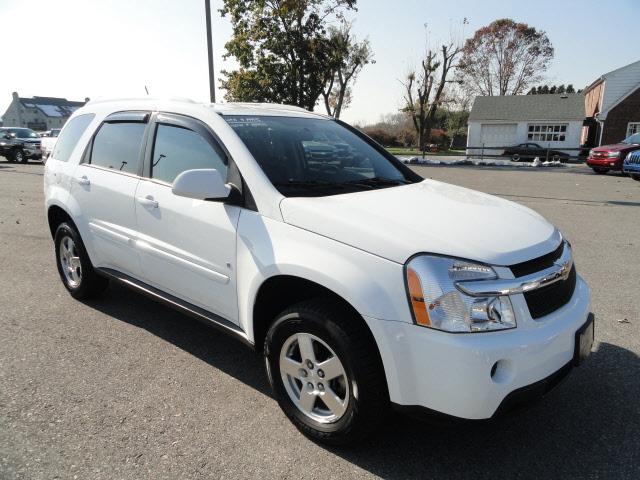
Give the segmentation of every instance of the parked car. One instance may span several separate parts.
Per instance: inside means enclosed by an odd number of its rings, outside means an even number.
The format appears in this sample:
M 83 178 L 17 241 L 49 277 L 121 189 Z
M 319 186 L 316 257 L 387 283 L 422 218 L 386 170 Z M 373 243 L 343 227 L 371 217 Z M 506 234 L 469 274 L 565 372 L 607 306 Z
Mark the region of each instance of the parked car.
M 38 160 L 42 158 L 41 145 L 41 140 L 38 134 L 33 130 L 25 128 L 4 127 L 0 129 L 0 155 L 5 157 L 10 162 L 18 162 L 25 163 L 30 159 L 34 159 Z
M 505 148 L 503 156 L 510 156 L 512 161 L 517 162 L 521 160 L 532 160 L 538 157 L 543 161 L 547 159 L 547 151 L 549 160 L 567 162 L 570 156 L 565 152 L 545 148 L 536 143 L 527 142 Z
M 593 341 L 594 316 L 590 312 L 590 290 L 574 266 L 572 247 L 556 228 L 532 210 L 501 198 L 423 178 L 362 133 L 343 122 L 294 107 L 259 104 L 209 104 L 148 99 L 91 102 L 71 115 L 44 170 L 45 202 L 60 279 L 73 298 L 82 299 L 101 293 L 110 281 L 121 283 L 228 333 L 262 353 L 274 395 L 285 414 L 305 435 L 330 444 L 352 443 L 376 429 L 390 407 L 412 414 L 437 412 L 470 420 L 495 417 L 545 393 L 589 354 Z
M 629 174 L 631 178 L 637 181 L 640 181 L 640 150 L 635 150 L 627 155 L 624 160 L 623 167 L 623 172 Z
M 587 165 L 591 167 L 596 174 L 606 174 L 609 170 L 621 171 L 625 157 L 631 152 L 640 149 L 640 133 L 636 133 L 628 137 L 617 144 L 606 145 L 594 148 L 589 152 L 589 156 L 587 160 Z
M 45 163 L 48 158 L 53 150 L 53 148 L 56 142 L 61 129 L 52 129 L 49 131 L 45 132 L 46 134 L 41 141 L 42 157 Z

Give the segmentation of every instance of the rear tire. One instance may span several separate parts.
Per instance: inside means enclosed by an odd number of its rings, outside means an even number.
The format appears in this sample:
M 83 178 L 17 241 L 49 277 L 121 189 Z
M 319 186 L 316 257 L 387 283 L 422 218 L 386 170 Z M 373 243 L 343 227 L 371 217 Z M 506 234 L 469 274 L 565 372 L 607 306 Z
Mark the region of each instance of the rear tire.
M 368 330 L 352 311 L 337 301 L 326 297 L 299 303 L 282 312 L 276 319 L 266 335 L 264 349 L 266 368 L 275 397 L 285 414 L 302 433 L 313 440 L 332 445 L 345 445 L 355 443 L 378 428 L 385 421 L 389 403 L 386 379 L 375 341 Z
M 609 169 L 597 167 L 593 167 L 593 171 L 597 174 L 599 175 L 603 175 L 607 173 L 609 170 Z
M 640 183 L 640 174 L 630 174 L 631 178 L 636 181 L 639 181 Z
M 62 223 L 57 227 L 54 239 L 55 247 L 56 263 L 60 277 L 65 287 L 75 299 L 84 299 L 92 297 L 105 290 L 109 283 L 107 279 L 98 275 L 92 265 L 80 236 L 73 225 L 66 223 Z

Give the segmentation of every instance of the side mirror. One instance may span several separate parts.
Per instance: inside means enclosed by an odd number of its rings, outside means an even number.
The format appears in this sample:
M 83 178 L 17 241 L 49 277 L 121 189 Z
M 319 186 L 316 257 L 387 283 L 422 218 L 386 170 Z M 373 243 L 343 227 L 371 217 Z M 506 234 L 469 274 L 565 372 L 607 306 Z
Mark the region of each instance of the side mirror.
M 15 136 L 9 133 L 5 133 L 4 136 L 5 139 L 11 139 Z
M 228 198 L 232 189 L 229 185 L 226 185 L 220 173 L 215 169 L 194 169 L 192 170 L 187 170 L 178 175 L 173 182 L 172 189 L 173 194 L 184 197 L 202 200 L 220 200 Z

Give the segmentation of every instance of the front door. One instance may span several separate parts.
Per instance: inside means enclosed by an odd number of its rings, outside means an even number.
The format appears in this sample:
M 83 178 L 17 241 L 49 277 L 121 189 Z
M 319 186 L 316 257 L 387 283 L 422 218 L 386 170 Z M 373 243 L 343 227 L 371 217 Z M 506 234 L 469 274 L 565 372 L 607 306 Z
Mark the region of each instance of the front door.
M 140 253 L 144 282 L 235 323 L 238 319 L 235 266 L 236 260 L 236 230 L 241 208 L 221 202 L 189 199 L 172 194 L 171 183 L 184 170 L 203 168 L 215 168 L 226 178 L 228 165 L 227 156 L 207 127 L 192 119 L 175 115 L 159 114 L 155 121 L 152 146 L 146 158 L 145 177 L 138 186 L 135 197 L 138 234 L 137 246 Z

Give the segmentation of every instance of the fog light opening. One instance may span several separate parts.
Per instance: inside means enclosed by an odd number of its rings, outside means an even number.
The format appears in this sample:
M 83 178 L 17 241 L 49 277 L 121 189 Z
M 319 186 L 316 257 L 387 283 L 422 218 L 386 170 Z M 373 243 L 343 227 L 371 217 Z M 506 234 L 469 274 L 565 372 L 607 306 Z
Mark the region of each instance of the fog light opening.
M 493 365 L 490 372 L 490 375 L 493 382 L 499 384 L 505 384 L 509 383 L 513 380 L 514 376 L 514 368 L 513 364 L 510 360 L 506 359 L 501 359 L 496 362 Z

